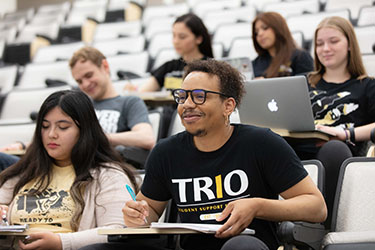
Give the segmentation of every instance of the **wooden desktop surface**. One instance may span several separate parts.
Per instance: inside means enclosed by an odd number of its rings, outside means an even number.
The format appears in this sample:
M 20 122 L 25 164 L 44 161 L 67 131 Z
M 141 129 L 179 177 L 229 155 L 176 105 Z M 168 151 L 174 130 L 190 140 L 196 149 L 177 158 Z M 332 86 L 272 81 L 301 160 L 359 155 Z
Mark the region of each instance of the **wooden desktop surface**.
M 315 131 L 297 132 L 291 132 L 286 130 L 276 129 L 270 129 L 274 132 L 278 134 L 283 137 L 287 138 L 303 140 L 315 140 L 320 141 L 318 140 L 325 141 L 329 141 L 331 137 L 331 136 L 325 133 L 319 131 Z

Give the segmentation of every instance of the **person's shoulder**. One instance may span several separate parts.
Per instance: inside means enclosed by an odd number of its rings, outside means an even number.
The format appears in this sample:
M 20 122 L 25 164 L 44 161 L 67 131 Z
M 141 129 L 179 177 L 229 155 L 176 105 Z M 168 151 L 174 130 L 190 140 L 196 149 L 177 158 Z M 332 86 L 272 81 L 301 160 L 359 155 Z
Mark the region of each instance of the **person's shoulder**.
M 139 96 L 135 95 L 125 95 L 127 96 L 123 96 L 125 100 L 134 102 L 143 101 Z
M 265 137 L 272 133 L 272 132 L 269 128 L 265 128 L 252 125 L 240 124 L 236 124 L 238 125 L 235 125 L 238 132 L 238 136 L 244 140 L 250 139 L 249 138 L 253 140 L 256 139 L 260 139 Z
M 151 75 L 156 76 L 154 77 L 160 76 L 164 77 L 164 74 L 176 70 L 182 70 L 186 65 L 186 63 L 181 58 L 177 59 L 173 59 L 166 62 L 151 72 Z
M 180 145 L 185 145 L 187 144 L 189 135 L 186 131 L 182 131 L 182 132 L 176 134 L 168 137 L 167 138 L 163 138 L 158 141 L 154 148 L 154 150 L 162 150 L 166 148 L 176 148 Z
M 125 106 L 131 105 L 137 103 L 142 103 L 143 101 L 139 96 L 133 95 L 126 95 L 124 96 L 119 96 L 119 99 L 118 100 Z
M 186 65 L 186 64 L 182 58 L 178 58 L 176 59 L 172 59 L 164 63 L 162 66 L 167 67 L 167 68 L 172 67 L 178 65 Z
M 371 77 L 365 77 L 365 78 L 358 80 L 356 78 L 356 82 L 360 85 L 365 86 L 366 91 L 369 93 L 373 93 L 373 91 L 375 88 L 375 78 Z
M 89 170 L 91 175 L 94 179 L 100 179 L 108 177 L 117 176 L 115 175 L 125 176 L 125 172 L 124 171 L 119 165 L 112 163 L 104 163 L 103 165 L 97 168 Z
M 292 56 L 292 57 L 297 58 L 307 58 L 312 59 L 312 58 L 309 52 L 306 50 L 302 48 L 297 48 L 293 51 Z
M 357 78 L 353 77 L 349 79 L 342 83 L 345 84 L 347 86 L 354 86 L 365 87 L 365 88 L 374 86 L 375 82 L 375 79 L 372 77 L 367 76 L 362 78 Z
M 252 60 L 253 65 L 254 64 L 258 63 L 261 59 L 262 58 L 258 55 L 257 57 Z
M 293 52 L 293 54 L 299 55 L 300 54 L 306 55 L 310 55 L 308 51 L 302 48 L 295 48 Z
M 375 78 L 373 77 L 368 76 L 360 80 L 364 83 L 367 84 L 368 84 L 372 86 L 375 84 Z
M 270 55 L 268 53 L 264 53 L 266 54 L 258 55 L 253 61 L 253 63 L 261 62 L 266 61 L 271 59 Z
M 267 145 L 275 143 L 280 143 L 280 139 L 282 139 L 282 137 L 271 130 L 271 129 L 252 125 L 238 124 L 238 129 L 237 127 L 238 133 L 237 133 L 239 140 L 240 140 L 246 143 L 250 141 L 255 142 L 259 145 Z
M 16 176 L 14 177 L 13 177 L 9 179 L 7 179 L 4 183 L 2 187 L 7 188 L 13 189 L 16 184 L 20 181 L 20 176 Z

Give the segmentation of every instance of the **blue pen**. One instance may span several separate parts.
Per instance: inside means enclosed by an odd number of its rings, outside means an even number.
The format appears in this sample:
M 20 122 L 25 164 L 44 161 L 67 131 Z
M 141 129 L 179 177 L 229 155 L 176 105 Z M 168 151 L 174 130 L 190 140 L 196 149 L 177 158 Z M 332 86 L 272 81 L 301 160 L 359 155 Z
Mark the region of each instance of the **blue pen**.
M 127 184 L 126 183 L 126 187 L 133 200 L 136 201 L 136 197 L 134 192 L 131 187 Z M 147 225 L 148 224 L 147 220 L 145 217 L 144 221 Z

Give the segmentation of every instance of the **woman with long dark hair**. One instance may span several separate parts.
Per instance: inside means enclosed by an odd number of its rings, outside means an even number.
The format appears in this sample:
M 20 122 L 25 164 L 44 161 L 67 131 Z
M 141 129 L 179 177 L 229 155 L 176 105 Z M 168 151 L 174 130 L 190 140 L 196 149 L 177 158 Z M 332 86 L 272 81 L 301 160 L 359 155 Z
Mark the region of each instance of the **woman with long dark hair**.
M 278 13 L 273 12 L 265 12 L 259 14 L 254 20 L 252 24 L 252 35 L 254 47 L 259 56 L 253 61 L 254 76 L 260 78 L 265 78 L 286 76 L 290 76 L 307 73 L 313 70 L 313 60 L 309 53 L 302 48 L 298 48 L 292 36 L 285 19 Z
M 97 227 L 124 227 L 121 209 L 122 205 L 131 198 L 125 187 L 125 183 L 137 190 L 135 177 L 131 169 L 121 161 L 120 157 L 111 147 L 98 121 L 90 99 L 83 92 L 67 90 L 53 93 L 43 103 L 38 114 L 34 136 L 24 156 L 15 164 L 3 171 L 0 175 L 0 209 L 2 214 L 6 213 L 10 224 L 30 224 L 30 233 L 29 238 L 28 249 L 77 249 L 88 244 L 107 241 L 107 237 L 98 235 Z M 19 246 L 23 249 L 26 244 L 18 240 Z
M 167 83 L 166 85 L 175 86 L 182 83 L 183 70 L 187 62 L 209 58 L 213 58 L 213 55 L 211 43 L 211 38 L 202 20 L 194 14 L 189 13 L 178 17 L 175 21 L 172 28 L 173 38 L 173 45 L 176 51 L 181 57 L 178 59 L 170 60 L 151 72 L 152 77 L 144 84 L 140 88 L 138 91 L 144 92 L 153 91 L 158 91 Z M 134 86 L 127 85 L 125 89 L 134 90 Z

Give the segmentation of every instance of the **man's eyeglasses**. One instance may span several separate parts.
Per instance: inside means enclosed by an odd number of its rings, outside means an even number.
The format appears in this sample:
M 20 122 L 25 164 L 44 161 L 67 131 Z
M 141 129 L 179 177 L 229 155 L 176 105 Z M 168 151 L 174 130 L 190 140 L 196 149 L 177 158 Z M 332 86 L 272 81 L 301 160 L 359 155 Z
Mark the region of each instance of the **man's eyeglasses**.
M 193 102 L 198 105 L 199 105 L 203 104 L 206 100 L 207 93 L 211 93 L 220 95 L 226 97 L 230 97 L 222 93 L 213 91 L 210 91 L 202 89 L 185 90 L 183 89 L 174 89 L 172 92 L 174 99 L 178 104 L 184 104 L 188 97 L 189 93 Z

